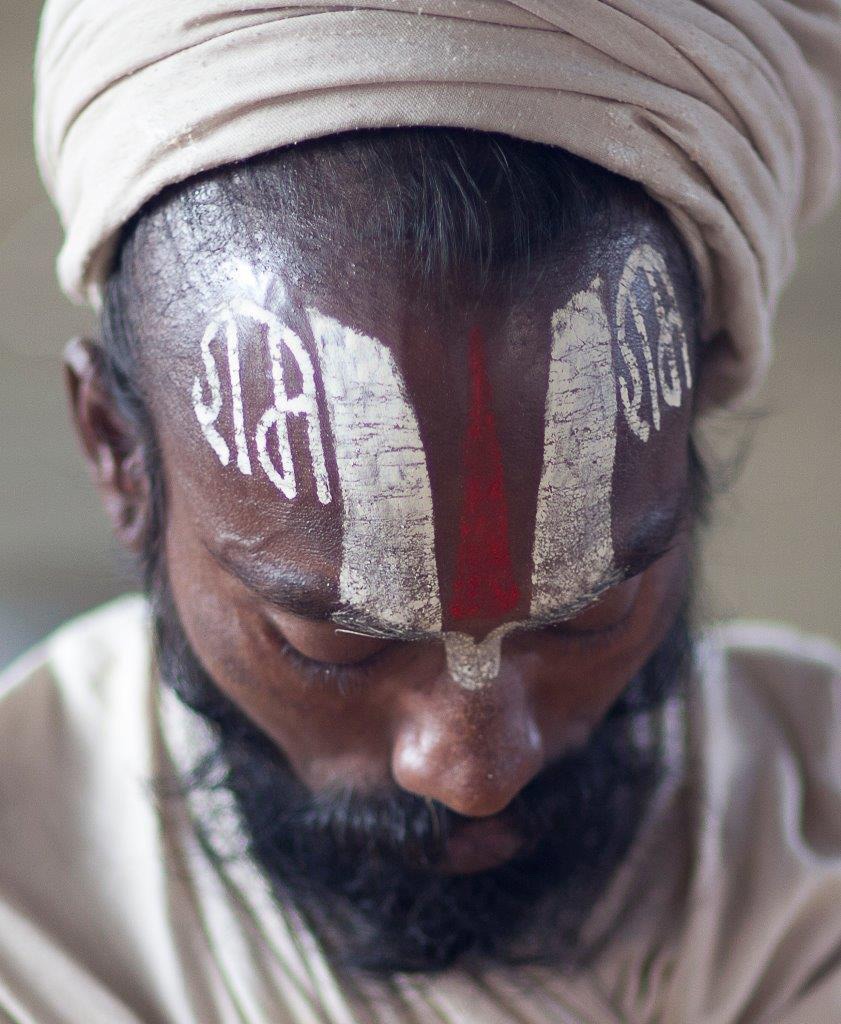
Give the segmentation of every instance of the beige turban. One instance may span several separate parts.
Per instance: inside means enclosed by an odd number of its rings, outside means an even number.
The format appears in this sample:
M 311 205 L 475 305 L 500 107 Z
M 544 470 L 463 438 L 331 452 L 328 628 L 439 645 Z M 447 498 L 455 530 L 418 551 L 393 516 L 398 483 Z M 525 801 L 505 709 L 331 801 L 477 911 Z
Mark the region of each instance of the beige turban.
M 202 171 L 300 140 L 361 127 L 441 125 L 499 132 L 564 148 L 639 182 L 667 209 L 695 260 L 705 299 L 704 334 L 719 339 L 707 386 L 714 402 L 729 402 L 758 383 L 768 362 L 774 304 L 794 261 L 794 232 L 829 204 L 839 180 L 839 142 L 832 87 L 841 73 L 841 0 L 339 0 L 326 4 L 302 0 L 48 0 L 43 16 L 36 66 L 36 139 L 41 171 L 67 229 L 58 272 L 68 294 L 96 304 L 120 228 L 144 203 L 166 186 Z

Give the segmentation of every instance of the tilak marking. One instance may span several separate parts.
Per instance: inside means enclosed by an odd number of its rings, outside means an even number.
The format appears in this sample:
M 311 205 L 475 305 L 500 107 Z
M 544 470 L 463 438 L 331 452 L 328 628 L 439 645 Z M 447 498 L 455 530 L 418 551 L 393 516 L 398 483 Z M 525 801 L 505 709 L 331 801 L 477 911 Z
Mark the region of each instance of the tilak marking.
M 441 613 L 436 562 L 432 494 L 424 450 L 414 412 L 409 403 L 400 373 L 388 348 L 379 341 L 355 331 L 311 308 L 308 315 L 318 350 L 341 487 L 343 528 L 340 602 L 401 627 L 430 631 L 441 630 Z
M 611 521 L 612 478 L 615 460 L 617 405 L 613 367 L 611 334 L 601 296 L 601 280 L 597 276 L 588 289 L 573 296 L 565 307 L 552 316 L 552 342 L 546 403 L 543 464 L 538 496 L 534 535 L 531 613 L 537 618 L 571 606 L 576 599 L 608 574 L 615 560 Z
M 627 259 L 616 293 L 615 328 L 619 358 L 617 399 L 611 335 L 600 276 L 552 315 L 550 364 L 544 416 L 544 454 L 536 510 L 529 614 L 536 620 L 568 608 L 613 569 L 612 486 L 620 411 L 632 434 L 644 444 L 661 426 L 662 405 L 677 408 L 693 385 L 686 332 L 665 260 L 651 245 L 638 245 Z M 387 345 L 311 308 L 307 312 L 318 356 L 341 490 L 343 533 L 339 587 L 341 604 L 398 628 L 442 635 L 450 677 L 463 688 L 478 689 L 498 676 L 503 638 L 529 622 L 508 620 L 477 641 L 465 632 L 445 630 L 437 568 L 432 490 L 420 430 L 397 365 Z M 334 500 L 325 461 L 313 363 L 301 338 L 267 307 L 273 279 L 242 265 L 234 276 L 249 297 L 235 298 L 214 316 L 200 340 L 204 379 L 194 379 L 191 398 L 199 426 L 223 467 L 231 463 L 231 447 L 216 427 L 224 405 L 218 357 L 224 352 L 229 380 L 236 466 L 245 476 L 253 473 L 251 444 L 263 473 L 288 501 L 297 498 L 298 486 L 289 438 L 288 417 L 304 417 L 317 496 L 324 505 Z M 464 487 L 454 579 L 445 617 L 452 622 L 505 616 L 522 603 L 512 564 L 502 458 L 481 330 L 474 328 L 468 341 L 469 413 L 463 446 Z M 265 334 L 274 400 L 264 411 L 245 409 L 240 378 L 239 323 L 255 322 Z M 651 339 L 635 291 L 641 274 L 654 304 L 659 336 Z M 295 362 L 301 384 L 293 394 L 284 371 L 284 353 Z M 631 342 L 631 329 L 638 335 L 640 360 Z

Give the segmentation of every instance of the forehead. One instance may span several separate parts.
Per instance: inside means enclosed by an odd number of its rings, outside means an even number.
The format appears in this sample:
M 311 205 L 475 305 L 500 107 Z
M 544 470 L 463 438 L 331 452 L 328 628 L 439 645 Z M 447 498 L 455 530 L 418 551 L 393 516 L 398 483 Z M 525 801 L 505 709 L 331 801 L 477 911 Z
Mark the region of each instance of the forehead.
M 439 291 L 422 286 L 401 262 L 323 224 L 320 232 L 228 249 L 187 288 L 177 313 L 179 339 L 165 342 L 174 358 L 150 360 L 159 431 L 173 496 L 186 504 L 206 547 L 269 582 L 280 566 L 316 579 L 342 604 L 361 609 L 372 590 L 383 594 L 377 609 L 407 625 L 427 626 L 441 615 L 492 622 L 575 601 L 610 575 L 651 523 L 667 520 L 682 498 L 686 480 L 686 439 L 691 410 L 690 319 L 687 298 L 674 283 L 668 240 L 654 226 L 637 224 L 608 238 L 593 238 L 494 292 L 458 285 Z

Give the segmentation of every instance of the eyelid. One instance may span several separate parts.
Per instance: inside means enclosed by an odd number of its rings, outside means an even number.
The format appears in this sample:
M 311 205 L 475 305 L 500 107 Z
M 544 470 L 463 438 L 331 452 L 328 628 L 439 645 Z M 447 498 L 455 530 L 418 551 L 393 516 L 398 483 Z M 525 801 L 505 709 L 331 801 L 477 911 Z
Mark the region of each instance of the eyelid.
M 304 676 L 306 681 L 321 686 L 333 686 L 344 695 L 350 687 L 364 683 L 373 672 L 373 663 L 379 659 L 384 651 L 377 652 L 356 663 L 339 663 L 318 661 L 303 654 L 286 641 L 281 646 L 281 652 L 299 674 Z
M 296 648 L 275 623 L 270 622 L 269 626 L 281 655 L 289 661 L 298 672 L 305 675 L 309 681 L 326 685 L 336 685 L 342 690 L 346 685 L 363 681 L 372 671 L 376 663 L 394 644 L 389 643 L 355 662 L 343 662 L 325 661 L 310 657 Z
M 633 618 L 645 569 L 618 582 L 601 596 L 598 601 L 582 610 L 577 616 L 549 627 L 549 631 L 575 642 L 602 642 L 612 638 L 620 632 Z M 618 618 L 605 624 L 599 624 L 590 628 L 575 627 L 575 620 L 592 613 L 609 598 L 618 596 L 620 587 L 625 587 L 631 583 L 637 583 L 632 592 L 627 595 L 627 606 L 622 609 Z
M 678 538 L 676 535 L 666 543 L 656 548 L 645 557 L 643 564 L 638 567 L 631 565 L 625 572 L 618 581 L 619 584 L 638 578 L 653 567 L 659 561 L 674 550 L 678 543 Z
M 632 620 L 636 602 L 631 602 L 627 610 L 616 620 L 607 624 L 591 628 L 575 628 L 566 623 L 561 623 L 549 629 L 572 640 L 591 641 L 603 641 L 621 632 L 622 628 Z
M 287 639 L 283 638 L 283 646 L 286 651 L 310 666 L 327 671 L 337 669 L 362 669 L 367 667 L 381 656 L 389 648 L 388 644 L 377 650 L 357 660 L 342 662 L 317 659 L 303 653 Z

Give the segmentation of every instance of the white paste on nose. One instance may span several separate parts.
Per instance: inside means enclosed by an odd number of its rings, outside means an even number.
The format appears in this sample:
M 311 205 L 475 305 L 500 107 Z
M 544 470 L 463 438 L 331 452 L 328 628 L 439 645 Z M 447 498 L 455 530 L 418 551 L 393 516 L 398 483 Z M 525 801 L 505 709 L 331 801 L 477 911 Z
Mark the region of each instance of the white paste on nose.
M 476 640 L 468 634 L 457 632 L 444 632 L 444 641 L 448 671 L 454 682 L 465 690 L 478 690 L 499 676 L 501 660 L 501 647 L 503 639 L 510 633 L 520 627 L 522 623 L 510 622 L 497 627 L 480 640 Z
M 307 310 L 318 352 L 342 492 L 343 540 L 339 586 L 341 602 L 402 628 L 440 632 L 442 616 L 436 562 L 432 496 L 426 458 L 414 412 L 408 400 L 401 375 L 389 349 L 376 339 L 360 333 L 313 309 Z
M 611 333 L 600 294 L 601 280 L 597 277 L 586 291 L 580 292 L 552 316 L 552 345 L 545 412 L 544 457 L 538 496 L 534 537 L 531 612 L 534 617 L 549 614 L 576 601 L 591 586 L 604 579 L 614 565 L 611 498 L 616 446 L 617 404 L 613 369 Z

